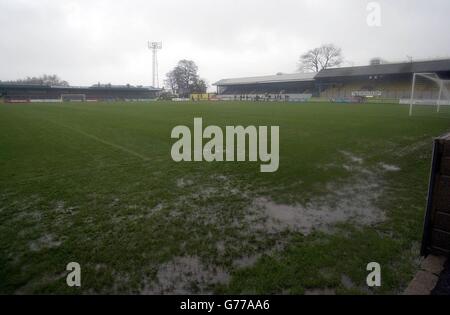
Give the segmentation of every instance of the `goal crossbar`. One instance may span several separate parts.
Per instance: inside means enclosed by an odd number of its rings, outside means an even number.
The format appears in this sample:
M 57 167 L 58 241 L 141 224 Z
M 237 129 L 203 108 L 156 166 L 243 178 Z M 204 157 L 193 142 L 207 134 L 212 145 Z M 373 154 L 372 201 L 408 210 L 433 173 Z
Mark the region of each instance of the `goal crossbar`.
M 86 101 L 86 95 L 84 94 L 61 94 L 61 101 L 64 102 L 66 100 L 75 101 L 73 100 L 80 101 Z

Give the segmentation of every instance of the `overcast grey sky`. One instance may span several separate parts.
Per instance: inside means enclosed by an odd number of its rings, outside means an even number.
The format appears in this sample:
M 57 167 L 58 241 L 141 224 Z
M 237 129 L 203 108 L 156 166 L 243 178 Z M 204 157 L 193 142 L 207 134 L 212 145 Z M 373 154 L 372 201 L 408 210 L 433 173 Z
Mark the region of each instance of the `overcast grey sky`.
M 163 48 L 159 56 L 160 66 L 160 80 L 162 84 L 166 74 L 181 59 L 192 59 L 199 65 L 199 74 L 211 84 L 223 78 L 272 74 L 279 72 L 291 73 L 296 71 L 299 54 L 323 43 L 333 43 L 342 48 L 347 65 L 367 65 L 369 58 L 377 56 L 393 61 L 404 60 L 408 55 L 418 59 L 450 56 L 449 18 L 450 0 L 387 0 L 377 1 L 381 6 L 381 27 L 370 27 L 367 23 L 367 4 L 374 1 L 358 0 L 151 0 L 0 0 L 0 81 L 44 74 L 57 74 L 74 85 L 90 85 L 97 82 L 119 84 L 151 85 L 151 54 L 147 47 L 147 40 L 162 40 Z

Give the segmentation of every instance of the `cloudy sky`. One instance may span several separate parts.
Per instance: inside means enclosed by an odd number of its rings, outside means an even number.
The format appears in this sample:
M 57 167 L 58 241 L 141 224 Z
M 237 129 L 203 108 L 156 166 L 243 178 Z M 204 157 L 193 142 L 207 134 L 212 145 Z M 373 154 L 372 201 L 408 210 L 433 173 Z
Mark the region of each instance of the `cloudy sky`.
M 159 55 L 161 86 L 166 73 L 181 59 L 192 59 L 198 64 L 200 75 L 211 83 L 223 78 L 272 74 L 279 72 L 291 73 L 296 71 L 299 54 L 323 43 L 333 43 L 343 49 L 346 65 L 366 65 L 369 59 L 377 56 L 392 61 L 401 61 L 411 56 L 415 59 L 442 57 L 450 57 L 450 40 L 448 34 L 450 27 L 450 0 L 384 0 L 376 1 L 381 7 L 381 26 L 369 26 L 367 22 L 369 0 L 363 0 L 125 0 L 0 0 L 0 81 L 44 74 L 57 74 L 74 85 L 89 85 L 99 82 L 106 83 L 151 85 L 151 54 L 147 47 L 147 40 L 163 41 L 163 49 Z

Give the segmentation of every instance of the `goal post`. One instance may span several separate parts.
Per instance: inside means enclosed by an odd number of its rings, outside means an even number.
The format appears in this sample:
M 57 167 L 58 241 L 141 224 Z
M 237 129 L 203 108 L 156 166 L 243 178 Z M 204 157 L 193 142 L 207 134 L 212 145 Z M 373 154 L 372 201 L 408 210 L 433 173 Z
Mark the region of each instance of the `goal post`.
M 441 79 L 436 73 L 414 73 L 413 75 L 410 99 L 409 104 L 409 115 L 412 116 L 414 105 L 435 106 L 438 113 L 441 111 L 441 106 L 450 105 L 450 80 Z
M 86 101 L 86 95 L 84 94 L 61 94 L 61 102 L 82 102 Z

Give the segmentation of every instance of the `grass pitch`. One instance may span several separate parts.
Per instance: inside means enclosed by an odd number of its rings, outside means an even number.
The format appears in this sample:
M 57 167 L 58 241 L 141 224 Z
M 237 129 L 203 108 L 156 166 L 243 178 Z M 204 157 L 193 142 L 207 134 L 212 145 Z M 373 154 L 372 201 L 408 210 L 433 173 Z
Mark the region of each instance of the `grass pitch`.
M 424 211 L 433 137 L 450 130 L 450 113 L 435 114 L 432 109 L 422 110 L 416 116 L 408 117 L 408 108 L 398 105 L 374 104 L 357 105 L 270 103 L 95 103 L 0 105 L 0 293 L 261 293 L 268 294 L 339 293 L 400 293 L 416 271 Z M 274 174 L 259 173 L 259 163 L 195 163 L 174 163 L 171 158 L 171 129 L 177 125 L 193 126 L 193 117 L 202 117 L 205 125 L 276 125 L 280 126 L 280 169 Z M 382 267 L 382 287 L 369 290 L 365 284 L 367 262 L 379 262 Z M 66 265 L 73 261 L 80 263 L 82 270 L 82 288 L 69 288 L 66 284 Z

